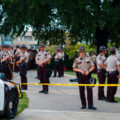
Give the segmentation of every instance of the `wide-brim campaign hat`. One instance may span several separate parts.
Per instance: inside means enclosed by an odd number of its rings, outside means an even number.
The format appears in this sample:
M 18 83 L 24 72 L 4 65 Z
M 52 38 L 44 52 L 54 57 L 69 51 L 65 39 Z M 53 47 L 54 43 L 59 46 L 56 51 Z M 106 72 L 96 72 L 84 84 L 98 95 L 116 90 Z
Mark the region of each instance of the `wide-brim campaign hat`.
M 40 43 L 40 47 L 45 47 L 45 44 L 44 43 Z
M 106 46 L 100 46 L 99 50 L 102 51 L 107 50 Z
M 80 46 L 79 51 L 81 52 L 85 52 L 86 51 L 84 46 Z
M 113 52 L 117 50 L 116 49 L 113 45 L 110 49 L 111 53 L 113 50 Z
M 21 44 L 20 49 L 27 49 L 26 45 L 22 45 Z

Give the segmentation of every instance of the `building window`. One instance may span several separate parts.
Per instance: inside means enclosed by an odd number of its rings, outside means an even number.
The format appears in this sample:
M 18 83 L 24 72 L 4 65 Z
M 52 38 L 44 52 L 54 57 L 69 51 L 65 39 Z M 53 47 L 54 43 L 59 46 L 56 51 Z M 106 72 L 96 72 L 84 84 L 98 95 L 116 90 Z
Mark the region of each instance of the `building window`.
M 28 41 L 32 40 L 32 37 L 30 36 L 24 36 L 24 41 Z

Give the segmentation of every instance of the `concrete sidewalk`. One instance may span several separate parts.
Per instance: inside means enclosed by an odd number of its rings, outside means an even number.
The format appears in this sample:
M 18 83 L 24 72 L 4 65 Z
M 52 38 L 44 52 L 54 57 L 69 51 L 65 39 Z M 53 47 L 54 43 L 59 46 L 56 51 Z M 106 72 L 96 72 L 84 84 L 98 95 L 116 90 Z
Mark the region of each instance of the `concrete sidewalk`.
M 30 101 L 28 109 L 27 109 L 22 113 L 15 118 L 15 120 L 51 120 L 49 119 L 56 120 L 64 120 L 68 119 L 75 120 L 85 120 L 89 119 L 90 120 L 94 118 L 97 120 L 104 119 L 104 120 L 111 119 L 118 120 L 116 119 L 120 118 L 120 103 L 108 103 L 104 101 L 98 101 L 97 98 L 97 87 L 94 87 L 93 91 L 94 93 L 94 104 L 98 109 L 97 111 L 85 110 L 80 110 L 81 104 L 79 96 L 79 91 L 78 87 L 66 86 L 68 87 L 62 86 L 50 86 L 50 91 L 48 95 L 37 93 L 43 88 L 40 86 L 29 86 L 27 91 L 26 91 Z M 72 83 L 68 79 L 75 78 L 75 76 L 67 75 L 66 74 L 64 78 L 57 78 L 51 77 L 50 82 L 52 83 Z M 31 83 L 36 82 L 38 83 L 39 82 L 36 78 L 35 80 L 36 75 L 36 71 L 29 71 L 28 74 L 28 82 Z M 19 78 L 17 74 L 15 74 L 15 81 L 19 82 Z M 116 96 L 120 96 L 120 88 L 118 88 L 118 92 L 117 92 Z M 73 83 L 71 84 L 76 84 L 78 83 Z

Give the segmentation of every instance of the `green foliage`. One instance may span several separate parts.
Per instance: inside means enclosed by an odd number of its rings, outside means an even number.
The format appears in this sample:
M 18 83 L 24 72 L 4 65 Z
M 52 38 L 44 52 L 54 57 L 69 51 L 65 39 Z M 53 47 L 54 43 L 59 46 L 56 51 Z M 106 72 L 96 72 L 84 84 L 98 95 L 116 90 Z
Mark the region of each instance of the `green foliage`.
M 11 33 L 15 35 L 19 35 L 27 31 L 29 27 L 32 27 L 33 31 L 33 35 L 40 41 L 47 42 L 48 40 L 50 44 L 64 44 L 64 30 L 59 29 L 58 25 L 64 25 L 67 31 L 70 35 L 71 36 L 72 44 L 75 44 L 80 41 L 86 41 L 86 43 L 90 43 L 91 45 L 96 44 L 96 37 L 97 30 L 102 31 L 104 31 L 108 34 L 102 34 L 102 36 L 106 36 L 107 42 L 111 43 L 115 43 L 115 47 L 119 47 L 120 41 L 120 22 L 119 24 L 120 18 L 120 0 L 87 0 L 0 0 L 0 33 L 7 34 L 11 32 Z M 102 41 L 102 37 L 101 39 L 97 41 Z M 103 43 L 105 42 L 103 39 Z

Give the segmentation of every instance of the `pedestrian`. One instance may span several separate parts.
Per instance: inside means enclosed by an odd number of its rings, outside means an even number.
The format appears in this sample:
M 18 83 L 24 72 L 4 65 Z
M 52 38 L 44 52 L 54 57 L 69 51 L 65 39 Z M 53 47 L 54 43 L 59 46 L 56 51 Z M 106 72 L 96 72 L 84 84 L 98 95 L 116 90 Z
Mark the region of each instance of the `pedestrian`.
M 19 67 L 20 71 L 21 83 L 22 85 L 21 84 L 22 89 L 23 90 L 27 90 L 27 85 L 22 84 L 23 83 L 27 83 L 27 67 L 28 59 L 28 55 L 26 51 L 27 47 L 25 45 L 21 45 L 20 49 L 21 51 L 21 53 L 20 60 L 16 62 L 16 65 Z
M 97 74 L 99 82 L 99 84 L 105 84 L 106 78 L 106 56 L 105 56 L 107 52 L 106 50 L 107 50 L 105 46 L 100 46 L 100 54 L 98 55 L 96 61 L 97 59 L 96 63 L 97 61 Z M 102 86 L 103 87 L 98 87 L 98 100 L 106 100 L 105 94 L 104 91 L 104 87 Z
M 38 69 L 39 73 L 40 77 L 39 75 L 41 83 L 49 83 L 49 79 L 47 73 L 48 75 L 48 62 L 50 62 L 51 56 L 48 50 L 47 52 L 45 49 L 45 47 L 44 43 L 40 43 L 40 50 L 37 55 L 36 58 L 36 62 L 38 65 Z M 38 92 L 41 93 L 48 94 L 49 91 L 48 86 L 49 85 L 43 85 L 43 90 Z
M 90 59 L 91 58 L 86 56 L 86 52 L 84 46 L 81 46 L 80 49 L 80 53 L 79 57 L 74 60 L 73 67 L 73 71 L 78 72 L 78 83 L 81 84 L 90 84 L 91 73 L 94 69 L 95 68 L 94 65 L 93 61 Z M 93 106 L 93 94 L 92 87 L 87 86 L 86 89 L 87 87 L 87 95 L 88 105 L 88 109 L 94 110 L 98 109 L 97 108 Z M 80 97 L 82 105 L 81 109 L 86 109 L 87 103 L 86 105 L 85 90 L 85 86 L 79 86 Z
M 108 84 L 118 84 L 118 80 L 120 77 L 120 60 L 116 55 L 116 48 L 115 47 L 111 47 L 110 49 L 110 53 L 111 55 L 107 58 L 106 62 L 107 66 L 106 70 L 107 72 L 107 76 Z M 107 90 L 107 101 L 109 102 L 116 103 L 119 101 L 116 101 L 114 96 L 115 96 L 117 89 L 117 87 L 111 87 L 113 86 L 109 87 L 108 85 Z

